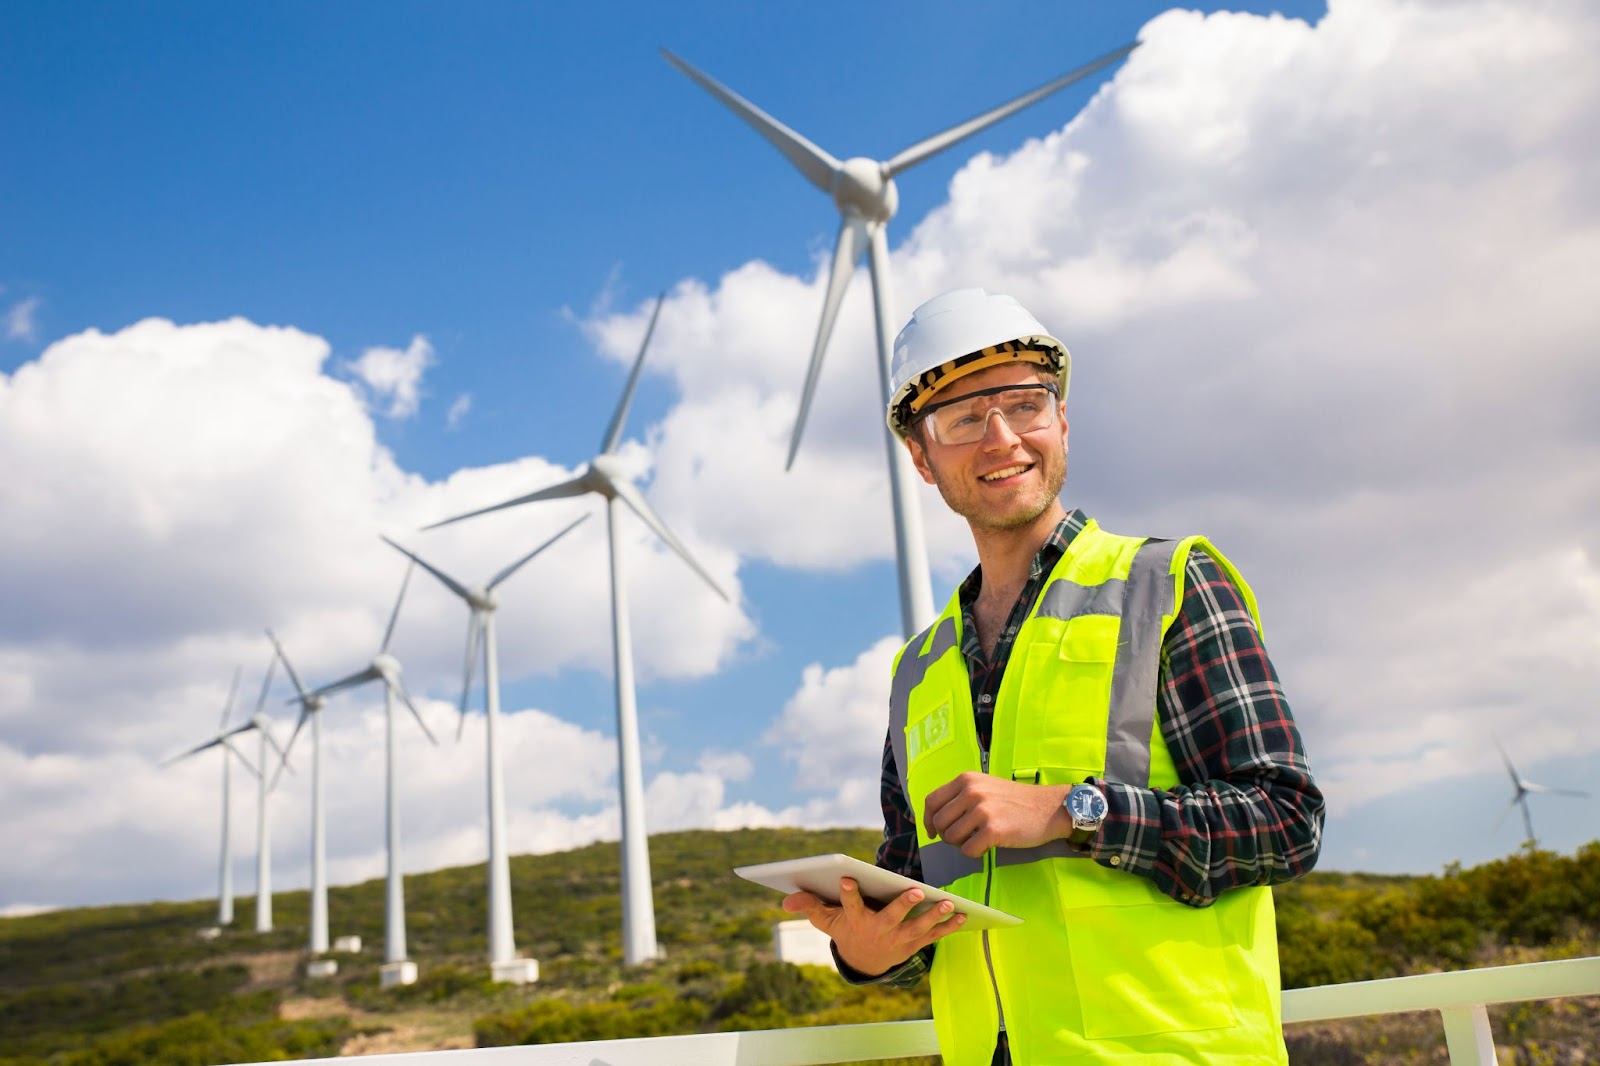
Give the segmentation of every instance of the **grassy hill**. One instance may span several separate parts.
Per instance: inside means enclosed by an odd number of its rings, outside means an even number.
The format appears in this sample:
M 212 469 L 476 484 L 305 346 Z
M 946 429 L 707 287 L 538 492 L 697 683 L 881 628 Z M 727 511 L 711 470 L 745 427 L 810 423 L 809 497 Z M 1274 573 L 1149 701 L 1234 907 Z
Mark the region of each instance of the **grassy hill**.
M 236 925 L 210 941 L 197 932 L 214 921 L 214 900 L 85 908 L 0 920 L 0 1065 L 117 1066 L 204 1064 L 384 1051 L 875 1021 L 929 1016 L 926 990 L 852 989 L 827 970 L 773 963 L 770 924 L 785 918 L 777 894 L 735 878 L 732 867 L 788 855 L 838 850 L 870 859 L 877 832 L 853 829 L 704 831 L 658 835 L 651 840 L 658 932 L 665 959 L 628 970 L 620 962 L 620 855 L 615 842 L 511 861 L 518 948 L 541 963 L 541 981 L 526 987 L 496 986 L 486 980 L 484 867 L 453 868 L 407 877 L 408 940 L 423 977 L 412 987 L 379 991 L 384 888 L 381 879 L 330 890 L 331 932 L 363 936 L 365 953 L 341 958 L 337 977 L 311 981 L 303 972 L 307 893 L 275 895 L 276 933 L 254 934 L 253 900 L 239 900 Z M 1284 985 L 1291 987 L 1536 959 L 1600 954 L 1600 841 L 1567 856 L 1532 850 L 1483 866 L 1423 878 L 1321 873 L 1277 890 Z M 1290 1032 L 1291 1058 L 1299 1066 L 1427 1060 L 1443 1042 L 1434 1018 L 1411 1017 L 1298 1028 Z M 1587 1060 L 1546 1056 L 1600 1047 L 1600 1000 L 1514 1006 L 1495 1013 L 1497 1037 L 1518 1062 Z

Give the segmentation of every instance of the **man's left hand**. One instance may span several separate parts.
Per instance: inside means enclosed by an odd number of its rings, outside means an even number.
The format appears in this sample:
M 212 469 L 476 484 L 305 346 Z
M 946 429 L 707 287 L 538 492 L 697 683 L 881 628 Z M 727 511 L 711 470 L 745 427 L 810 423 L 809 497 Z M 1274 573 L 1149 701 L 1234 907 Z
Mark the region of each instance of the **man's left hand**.
M 1009 781 L 979 772 L 966 772 L 927 795 L 923 822 L 930 834 L 958 847 L 966 856 L 975 858 L 991 847 L 1030 848 L 1071 834 L 1071 818 L 1062 805 L 1072 785 L 1042 785 Z

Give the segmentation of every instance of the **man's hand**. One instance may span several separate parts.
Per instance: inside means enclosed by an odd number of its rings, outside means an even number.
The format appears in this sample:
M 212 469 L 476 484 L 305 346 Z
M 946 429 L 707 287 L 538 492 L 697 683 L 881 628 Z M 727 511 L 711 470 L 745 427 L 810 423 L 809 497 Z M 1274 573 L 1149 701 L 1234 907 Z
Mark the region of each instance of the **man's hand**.
M 982 773 L 966 771 L 928 795 L 924 806 L 924 823 L 929 834 L 959 848 L 968 857 L 976 858 L 990 847 L 1029 848 L 1071 835 L 1071 817 L 1062 805 L 1072 785 L 1049 786 L 1009 781 Z
M 803 914 L 816 928 L 832 937 L 842 961 L 864 976 L 878 976 L 903 963 L 926 946 L 962 927 L 966 916 L 953 913 L 954 904 L 944 900 L 912 919 L 905 917 L 924 896 L 920 889 L 909 889 L 878 910 L 873 910 L 863 901 L 856 882 L 850 878 L 840 878 L 840 903 L 833 904 L 805 891 L 785 896 L 782 906 L 786 911 Z

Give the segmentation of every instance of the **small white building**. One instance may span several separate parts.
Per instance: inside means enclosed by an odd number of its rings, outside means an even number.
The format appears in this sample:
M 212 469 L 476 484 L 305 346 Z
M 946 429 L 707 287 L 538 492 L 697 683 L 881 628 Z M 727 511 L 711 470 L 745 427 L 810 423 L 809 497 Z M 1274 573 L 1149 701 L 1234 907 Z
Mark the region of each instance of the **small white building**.
M 831 939 L 811 924 L 809 920 L 799 919 L 775 923 L 773 927 L 773 946 L 776 959 L 787 963 L 816 965 L 836 968 L 830 948 Z

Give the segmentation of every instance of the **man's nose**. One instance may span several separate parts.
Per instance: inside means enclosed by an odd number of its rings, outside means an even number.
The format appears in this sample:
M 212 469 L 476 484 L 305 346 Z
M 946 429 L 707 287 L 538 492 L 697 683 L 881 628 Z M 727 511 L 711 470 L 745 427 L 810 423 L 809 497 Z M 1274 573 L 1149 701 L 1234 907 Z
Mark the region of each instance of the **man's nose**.
M 985 414 L 984 433 L 980 443 L 984 449 L 1008 448 L 1021 439 L 1010 427 L 1000 408 L 996 406 Z

